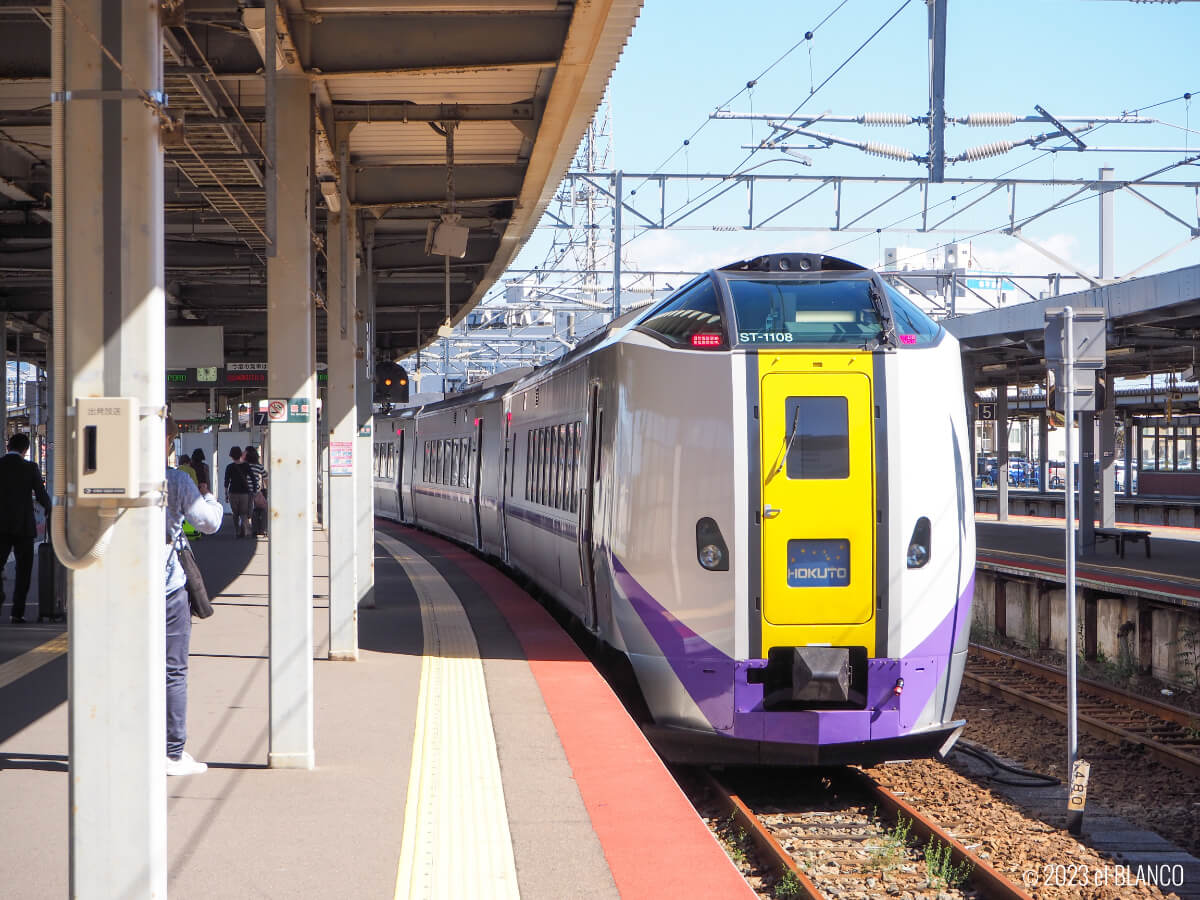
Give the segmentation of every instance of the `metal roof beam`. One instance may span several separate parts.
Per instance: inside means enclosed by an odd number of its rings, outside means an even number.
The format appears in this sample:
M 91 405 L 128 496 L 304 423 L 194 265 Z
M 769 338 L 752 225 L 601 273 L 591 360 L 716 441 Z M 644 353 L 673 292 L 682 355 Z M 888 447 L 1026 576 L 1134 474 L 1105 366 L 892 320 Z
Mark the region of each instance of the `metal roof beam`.
M 501 122 L 532 121 L 536 115 L 533 101 L 509 104 L 416 104 L 400 101 L 368 102 L 334 102 L 333 107 L 334 120 L 338 122 L 428 122 L 456 121 Z

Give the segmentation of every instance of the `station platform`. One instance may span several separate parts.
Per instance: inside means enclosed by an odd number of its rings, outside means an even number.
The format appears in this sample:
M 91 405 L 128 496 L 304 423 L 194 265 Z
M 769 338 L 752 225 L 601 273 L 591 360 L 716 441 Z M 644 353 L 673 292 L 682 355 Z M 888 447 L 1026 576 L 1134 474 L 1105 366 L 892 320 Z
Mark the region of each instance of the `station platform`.
M 1078 584 L 1104 589 L 1119 589 L 1124 593 L 1192 605 L 1200 603 L 1200 580 L 1197 576 L 1196 554 L 1200 549 L 1200 529 L 1118 522 L 1116 528 L 1150 532 L 1150 555 L 1141 543 L 1129 543 L 1123 557 L 1117 554 L 1111 541 L 1099 542 L 1094 552 L 1090 546 L 1075 559 Z M 979 567 L 1021 575 L 1035 574 L 1053 580 L 1064 580 L 1064 519 L 1009 515 L 1008 522 L 998 522 L 995 514 L 976 514 L 977 554 Z
M 217 610 L 211 619 L 194 621 L 189 682 L 189 752 L 210 765 L 206 774 L 168 779 L 169 891 L 177 897 L 290 897 L 343 896 L 555 898 L 754 896 L 599 674 L 545 610 L 496 570 L 452 544 L 423 533 L 379 521 L 376 548 L 376 608 L 359 610 L 360 659 L 356 662 L 327 661 L 327 556 L 323 532 L 315 532 L 315 770 L 268 769 L 267 541 L 235 540 L 225 531 L 195 543 Z M 67 637 L 64 625 L 11 625 L 0 621 L 0 819 L 7 824 L 0 848 L 5 897 L 60 897 L 68 891 Z

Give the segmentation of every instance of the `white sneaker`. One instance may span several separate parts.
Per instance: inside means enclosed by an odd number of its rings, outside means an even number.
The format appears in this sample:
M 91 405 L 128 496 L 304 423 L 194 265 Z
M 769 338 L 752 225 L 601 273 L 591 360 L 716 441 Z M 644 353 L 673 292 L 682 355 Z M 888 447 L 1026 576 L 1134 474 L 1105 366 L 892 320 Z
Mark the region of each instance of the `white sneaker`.
M 208 768 L 207 764 L 194 760 L 185 750 L 178 759 L 166 758 L 166 775 L 171 776 L 179 776 L 199 774 L 204 773 Z

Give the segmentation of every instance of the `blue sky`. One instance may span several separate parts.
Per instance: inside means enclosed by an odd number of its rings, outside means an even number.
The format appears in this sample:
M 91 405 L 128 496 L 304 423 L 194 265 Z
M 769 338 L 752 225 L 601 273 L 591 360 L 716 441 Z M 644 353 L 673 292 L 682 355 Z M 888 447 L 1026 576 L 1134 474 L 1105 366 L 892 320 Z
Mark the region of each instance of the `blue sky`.
M 627 172 L 731 172 L 750 152 L 742 147 L 765 135 L 765 125 L 705 119 L 721 103 L 738 112 L 790 112 L 852 114 L 875 111 L 925 114 L 928 107 L 926 8 L 924 0 L 911 0 L 892 22 L 832 80 L 808 100 L 808 94 L 903 4 L 903 0 L 845 0 L 794 2 L 709 2 L 705 0 L 648 0 L 613 77 L 610 90 L 615 166 Z M 1196 43 L 1200 35 L 1200 3 L 1147 4 L 1105 0 L 948 0 L 947 115 L 997 111 L 1034 115 L 1035 103 L 1058 115 L 1112 115 L 1172 99 L 1147 113 L 1178 127 L 1109 125 L 1083 138 L 1092 145 L 1200 146 L 1200 99 L 1173 99 L 1200 88 Z M 826 232 L 713 232 L 711 225 L 744 219 L 744 191 L 736 190 L 694 220 L 695 230 L 625 234 L 627 264 L 636 268 L 700 268 L 770 249 L 830 250 L 866 265 L 879 265 L 884 246 L 930 249 L 1006 222 L 1009 202 L 1002 191 L 960 216 L 954 234 L 833 234 Z M 1094 178 L 1101 165 L 1115 168 L 1117 178 L 1137 178 L 1179 159 L 1182 153 L 1041 153 L 1025 148 L 981 162 L 947 167 L 948 176 L 989 177 L 1021 165 L 1012 177 Z M 1186 230 L 1135 198 L 1117 195 L 1117 274 L 1123 274 L 1188 236 Z M 1027 225 L 1026 234 L 1090 272 L 1095 272 L 1097 203 L 1093 197 Z M 777 151 L 760 151 L 747 163 L 760 172 L 920 176 L 924 168 L 839 148 L 809 152 L 813 167 L 802 166 Z M 972 239 L 977 265 L 1001 271 L 1044 273 L 1062 268 L 1006 236 L 986 235 Z M 928 140 L 922 127 L 877 128 L 831 123 L 812 127 L 850 139 L 879 141 L 925 152 Z M 1002 129 L 949 127 L 945 144 L 950 154 L 993 140 L 1025 138 L 1049 126 L 1015 125 Z M 831 220 L 832 194 L 826 190 L 778 221 L 788 225 L 825 225 Z M 921 208 L 915 190 L 862 221 L 873 228 L 889 224 Z M 891 190 L 873 186 L 843 197 L 843 216 L 849 218 L 883 200 Z M 1150 195 L 1193 224 L 1197 216 L 1195 195 L 1181 191 Z M 933 189 L 929 202 L 947 213 L 980 195 L 942 186 Z M 1019 193 L 1018 212 L 1031 213 L 1069 194 L 1068 189 Z M 1150 270 L 1162 270 L 1200 262 L 1200 240 Z M 545 255 L 547 233 L 539 231 L 516 264 L 537 265 Z M 756 200 L 756 207 L 783 206 L 801 190 L 793 184 Z M 745 86 L 815 27 L 815 34 L 746 91 Z M 1161 177 L 1200 182 L 1200 166 L 1191 165 Z M 669 209 L 688 202 L 688 195 L 668 197 Z M 684 150 L 681 142 L 703 125 Z

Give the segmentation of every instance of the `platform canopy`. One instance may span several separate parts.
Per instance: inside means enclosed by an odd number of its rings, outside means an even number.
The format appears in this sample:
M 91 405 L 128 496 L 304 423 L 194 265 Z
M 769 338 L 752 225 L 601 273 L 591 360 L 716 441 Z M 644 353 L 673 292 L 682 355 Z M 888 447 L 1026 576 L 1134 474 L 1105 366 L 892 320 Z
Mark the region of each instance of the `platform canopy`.
M 1046 370 L 1044 359 L 1045 311 L 1069 305 L 1075 308 L 1099 307 L 1105 309 L 1107 325 L 1106 369 L 1113 377 L 1133 377 L 1172 371 L 1181 372 L 1194 365 L 1200 350 L 1200 265 L 1110 284 L 1084 291 L 981 312 L 945 321 L 946 329 L 961 341 L 964 364 L 973 370 L 976 385 L 1043 381 Z
M 426 253 L 427 228 L 447 211 L 447 123 L 453 123 L 454 208 L 468 232 L 465 256 L 450 259 L 451 317 L 456 323 L 484 295 L 530 235 L 557 187 L 598 104 L 641 5 L 639 0 L 279 0 L 277 72 L 311 76 L 314 95 L 315 244 L 320 292 L 325 221 L 347 203 L 374 224 L 378 352 L 393 359 L 432 341 L 445 318 L 443 258 Z M 266 344 L 265 100 L 263 12 L 231 0 L 186 0 L 162 5 L 167 112 L 181 124 L 166 140 L 165 193 L 168 324 L 223 325 L 227 362 L 264 360 Z M 9 319 L 9 360 L 20 337 L 24 359 L 44 357 L 51 297 L 50 221 L 55 205 L 50 194 L 50 5 L 0 1 L 0 307 Z M 348 159 L 339 158 L 339 136 L 348 134 Z M 345 172 L 347 194 L 338 186 Z

